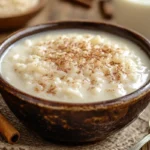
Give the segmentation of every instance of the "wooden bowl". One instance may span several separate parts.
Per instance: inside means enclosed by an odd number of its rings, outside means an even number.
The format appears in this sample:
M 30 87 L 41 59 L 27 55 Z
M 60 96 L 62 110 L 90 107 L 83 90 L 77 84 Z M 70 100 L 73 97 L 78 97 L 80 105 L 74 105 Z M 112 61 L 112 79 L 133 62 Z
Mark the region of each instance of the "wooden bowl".
M 15 29 L 21 27 L 23 27 L 26 23 L 40 12 L 45 5 L 47 0 L 40 0 L 38 4 L 34 7 L 28 11 L 20 15 L 9 17 L 3 17 L 5 18 L 0 17 L 0 29 L 1 31 L 11 29 Z
M 150 100 L 150 80 L 146 82 L 143 86 L 134 92 L 128 95 L 115 99 L 107 101 L 103 101 L 90 103 L 72 103 L 62 102 L 48 101 L 44 99 L 35 97 L 25 93 L 15 88 L 6 81 L 0 73 L 0 85 L 1 93 L 4 99 L 9 107 L 20 120 L 26 125 L 35 131 L 40 135 L 45 138 L 49 140 L 54 140 L 58 141 L 74 143 L 87 142 L 95 141 L 104 139 L 113 133 L 121 129 L 136 119 L 139 114 L 148 104 Z M 138 44 L 141 48 L 147 55 L 150 60 L 150 45 L 149 41 L 145 39 L 141 36 L 126 29 L 117 26 L 104 23 L 75 21 L 76 22 L 56 22 L 44 24 L 24 29 L 17 32 L 12 35 L 5 40 L 0 47 L 0 59 L 6 50 L 6 49 L 17 41 L 25 37 L 39 33 L 44 31 L 48 31 L 60 29 L 70 29 L 74 28 L 85 29 L 108 32 L 128 39 L 134 43 Z

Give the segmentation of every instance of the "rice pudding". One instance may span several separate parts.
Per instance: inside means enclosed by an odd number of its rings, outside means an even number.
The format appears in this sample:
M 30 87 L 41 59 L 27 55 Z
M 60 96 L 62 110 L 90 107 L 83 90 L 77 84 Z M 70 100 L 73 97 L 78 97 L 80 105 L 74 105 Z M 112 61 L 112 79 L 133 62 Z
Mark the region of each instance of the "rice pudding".
M 39 33 L 20 40 L 10 47 L 8 49 L 3 56 L 1 60 L 1 71 L 3 78 L 12 85 L 20 90 L 29 94 L 49 100 L 72 102 L 80 102 L 82 103 L 109 100 L 126 95 L 135 91 L 148 81 L 150 72 L 150 60 L 139 46 L 128 40 L 108 33 L 76 29 L 70 29 L 68 30 L 61 30 Z
M 0 17 L 4 17 L 17 16 L 22 14 L 26 12 L 35 6 L 39 3 L 39 0 L 0 0 Z

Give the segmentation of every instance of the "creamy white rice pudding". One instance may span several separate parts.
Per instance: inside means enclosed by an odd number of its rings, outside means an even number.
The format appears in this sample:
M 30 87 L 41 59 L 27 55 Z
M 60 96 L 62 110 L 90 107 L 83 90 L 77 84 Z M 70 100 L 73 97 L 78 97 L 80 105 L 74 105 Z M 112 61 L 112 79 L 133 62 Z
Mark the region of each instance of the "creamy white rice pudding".
M 138 89 L 149 79 L 150 69 L 150 60 L 140 48 L 132 42 L 120 37 L 108 33 L 85 30 L 73 29 L 61 30 L 42 33 L 27 37 L 17 42 L 8 49 L 1 60 L 1 71 L 4 78 L 15 87 L 31 95 L 49 100 L 72 102 L 93 102 L 117 98 L 128 94 Z
M 26 12 L 31 9 L 39 3 L 39 0 L 0 0 L 0 17 L 6 17 L 17 16 L 22 14 Z

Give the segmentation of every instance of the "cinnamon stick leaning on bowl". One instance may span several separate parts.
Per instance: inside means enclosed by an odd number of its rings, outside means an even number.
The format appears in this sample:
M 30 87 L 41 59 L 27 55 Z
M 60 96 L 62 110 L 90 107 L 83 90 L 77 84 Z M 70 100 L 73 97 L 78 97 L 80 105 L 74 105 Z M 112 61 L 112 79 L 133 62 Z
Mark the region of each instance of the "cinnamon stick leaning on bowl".
M 0 134 L 5 138 L 8 143 L 12 144 L 16 143 L 19 139 L 20 137 L 20 133 L 13 127 L 11 123 L 9 123 L 7 119 L 0 113 Z

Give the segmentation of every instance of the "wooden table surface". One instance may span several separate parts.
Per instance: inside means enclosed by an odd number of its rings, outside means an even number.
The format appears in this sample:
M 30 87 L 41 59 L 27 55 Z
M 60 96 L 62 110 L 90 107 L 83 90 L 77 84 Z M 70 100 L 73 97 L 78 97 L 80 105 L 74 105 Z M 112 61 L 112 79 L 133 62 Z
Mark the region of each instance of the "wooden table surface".
M 87 8 L 77 4 L 72 3 L 66 0 L 47 0 L 48 2 L 44 9 L 36 17 L 31 20 L 30 21 L 26 26 L 30 26 L 43 23 L 49 21 L 54 21 L 73 20 L 77 20 L 81 19 L 93 21 L 102 21 L 100 12 L 99 7 L 99 0 L 93 0 L 93 4 L 91 8 Z M 8 32 L 0 32 L 0 42 L 4 40 L 6 36 L 7 36 L 14 31 Z

